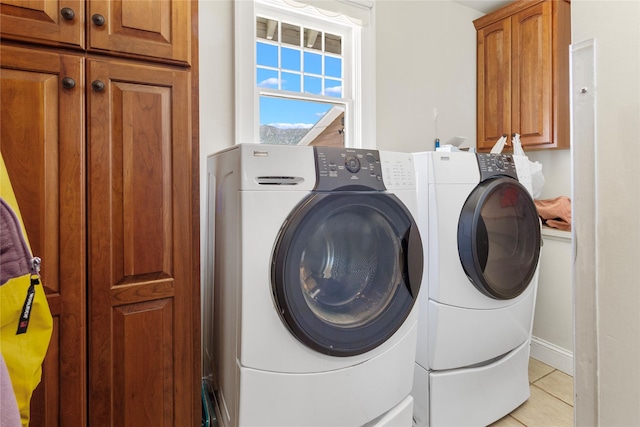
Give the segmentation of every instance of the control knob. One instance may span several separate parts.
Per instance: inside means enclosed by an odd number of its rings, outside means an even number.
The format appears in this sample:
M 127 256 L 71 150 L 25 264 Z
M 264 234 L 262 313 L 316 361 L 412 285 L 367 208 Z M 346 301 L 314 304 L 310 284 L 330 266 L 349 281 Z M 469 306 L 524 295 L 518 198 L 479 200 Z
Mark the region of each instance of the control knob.
M 354 155 L 350 155 L 345 158 L 345 166 L 348 171 L 352 173 L 356 173 L 360 170 L 361 166 L 359 159 Z

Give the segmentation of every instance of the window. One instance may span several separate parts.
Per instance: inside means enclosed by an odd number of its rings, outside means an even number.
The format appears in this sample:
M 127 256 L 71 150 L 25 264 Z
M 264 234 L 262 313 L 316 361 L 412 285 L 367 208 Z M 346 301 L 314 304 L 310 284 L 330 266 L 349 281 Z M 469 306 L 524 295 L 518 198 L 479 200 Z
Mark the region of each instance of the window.
M 260 142 L 275 144 L 328 145 L 344 146 L 345 114 L 352 103 L 349 87 L 345 87 L 345 75 L 349 76 L 349 63 L 344 61 L 343 48 L 348 54 L 351 28 L 337 26 L 328 32 L 328 24 L 294 16 L 279 18 L 283 15 L 266 9 L 263 17 L 260 7 L 256 19 L 256 83 L 259 96 L 259 110 Z
M 236 99 L 237 142 L 256 142 L 277 144 L 324 145 L 341 145 L 353 147 L 376 147 L 373 138 L 374 124 L 373 87 L 375 80 L 372 72 L 362 73 L 364 62 L 371 66 L 366 70 L 372 70 L 372 24 L 363 25 L 362 16 L 368 16 L 372 5 L 358 0 L 344 3 L 340 0 L 321 2 L 320 7 L 330 9 L 329 11 L 288 0 L 257 0 L 253 2 L 236 0 L 236 67 L 237 72 Z M 344 14 L 355 7 L 358 20 Z M 251 18 L 251 31 L 246 25 Z M 249 47 L 249 33 L 253 36 Z

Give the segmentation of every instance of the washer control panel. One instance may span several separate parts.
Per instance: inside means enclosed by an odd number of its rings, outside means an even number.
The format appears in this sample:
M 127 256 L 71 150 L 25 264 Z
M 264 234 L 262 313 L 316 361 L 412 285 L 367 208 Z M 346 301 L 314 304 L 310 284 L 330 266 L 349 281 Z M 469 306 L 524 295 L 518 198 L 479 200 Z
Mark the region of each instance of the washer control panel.
M 382 175 L 382 169 L 379 152 L 375 150 L 345 148 L 341 147 L 314 147 L 314 152 L 316 167 L 316 191 L 353 190 L 366 190 L 385 191 Z
M 518 180 L 515 163 L 512 155 L 508 154 L 482 153 L 477 153 L 477 158 L 482 181 L 495 176 L 507 176 Z

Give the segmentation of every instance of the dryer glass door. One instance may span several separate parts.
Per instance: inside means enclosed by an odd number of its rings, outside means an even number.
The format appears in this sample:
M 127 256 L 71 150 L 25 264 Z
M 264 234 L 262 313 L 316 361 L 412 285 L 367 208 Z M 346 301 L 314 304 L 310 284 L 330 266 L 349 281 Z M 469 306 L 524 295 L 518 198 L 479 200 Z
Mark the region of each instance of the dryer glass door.
M 540 223 L 535 205 L 527 190 L 514 178 L 498 177 L 480 183 L 469 196 L 462 210 L 458 226 L 458 245 L 459 255 L 465 272 L 477 289 L 487 296 L 497 299 L 512 299 L 521 294 L 529 285 L 535 273 L 539 257 L 541 241 Z
M 305 199 L 289 217 L 279 235 L 272 259 L 272 290 L 279 313 L 291 332 L 304 344 L 325 354 L 340 356 L 349 356 L 364 353 L 383 343 L 401 326 L 413 306 L 420 284 L 422 272 L 422 246 L 414 220 L 399 199 L 386 193 L 316 193 Z

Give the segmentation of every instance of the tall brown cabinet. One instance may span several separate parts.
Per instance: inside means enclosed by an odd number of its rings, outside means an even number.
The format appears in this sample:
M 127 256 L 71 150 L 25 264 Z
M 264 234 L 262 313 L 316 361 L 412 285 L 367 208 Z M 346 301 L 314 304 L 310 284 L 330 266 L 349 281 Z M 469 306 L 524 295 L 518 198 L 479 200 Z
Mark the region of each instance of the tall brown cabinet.
M 46 1 L 0 0 L 1 148 L 22 212 L 33 251 L 43 259 L 42 276 L 54 320 L 53 336 L 43 367 L 43 379 L 31 402 L 31 426 L 192 426 L 200 423 L 199 186 L 197 84 L 197 2 L 180 0 L 145 2 L 137 0 Z
M 570 2 L 566 0 L 517 0 L 474 21 L 477 32 L 477 145 L 479 150 L 488 152 L 503 134 L 508 136 L 509 144 L 513 133 L 519 133 L 524 149 L 569 148 L 569 49 L 571 32 L 570 25 Z

